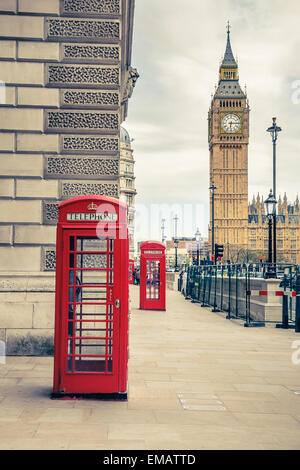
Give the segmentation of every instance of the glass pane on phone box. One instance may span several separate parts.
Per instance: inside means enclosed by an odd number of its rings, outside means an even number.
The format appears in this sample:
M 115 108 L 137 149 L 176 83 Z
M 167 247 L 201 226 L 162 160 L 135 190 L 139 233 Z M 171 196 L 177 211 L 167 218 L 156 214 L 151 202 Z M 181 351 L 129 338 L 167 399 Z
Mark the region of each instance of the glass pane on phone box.
M 106 316 L 106 312 L 107 308 L 106 304 L 92 304 L 92 305 L 82 303 L 84 304 L 77 304 L 76 307 L 76 315 L 78 316 L 82 315 L 83 316 L 90 316 L 94 315 L 95 319 L 99 316 L 103 316 L 102 315 Z
M 105 338 L 106 336 L 106 326 L 104 322 L 82 321 L 78 322 L 76 322 L 76 336 L 87 337 L 96 337 Z
M 106 353 L 106 340 L 94 339 L 84 339 L 76 341 L 75 346 L 75 354 L 78 355 L 78 354 L 85 355 L 103 355 L 103 357 Z
M 106 269 L 107 267 L 107 255 L 105 254 L 77 254 L 77 260 L 76 258 L 77 268 L 89 268 Z
M 106 284 L 107 282 L 107 272 L 105 271 L 87 271 L 83 270 L 81 271 L 77 271 L 77 276 L 78 280 L 81 285 L 97 285 Z
M 99 239 L 98 237 L 77 237 L 77 251 L 107 251 L 107 238 L 103 238 Z
M 82 286 L 81 291 L 82 289 L 82 296 L 81 298 L 83 302 L 86 301 L 90 301 L 92 300 L 105 302 L 107 298 L 107 293 L 106 288 L 102 287 L 88 287 Z

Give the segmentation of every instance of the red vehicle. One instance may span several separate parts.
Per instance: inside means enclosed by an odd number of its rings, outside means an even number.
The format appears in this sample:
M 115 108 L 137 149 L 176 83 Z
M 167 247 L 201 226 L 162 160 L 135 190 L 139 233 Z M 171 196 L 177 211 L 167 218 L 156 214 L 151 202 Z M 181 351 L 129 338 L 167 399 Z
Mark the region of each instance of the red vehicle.
M 134 274 L 133 276 L 134 270 L 134 260 L 130 259 L 129 260 L 129 284 L 134 284 Z
M 102 196 L 85 196 L 68 200 L 59 204 L 59 220 L 57 228 L 56 297 L 55 310 L 55 346 L 53 398 L 69 395 L 113 395 L 117 398 L 127 398 L 128 327 L 128 259 L 129 249 L 127 225 L 127 205 L 117 200 Z
M 140 264 L 140 309 L 147 310 L 166 310 L 166 268 L 165 245 L 159 242 L 153 242 L 149 241 L 141 243 L 140 247 L 141 251 Z

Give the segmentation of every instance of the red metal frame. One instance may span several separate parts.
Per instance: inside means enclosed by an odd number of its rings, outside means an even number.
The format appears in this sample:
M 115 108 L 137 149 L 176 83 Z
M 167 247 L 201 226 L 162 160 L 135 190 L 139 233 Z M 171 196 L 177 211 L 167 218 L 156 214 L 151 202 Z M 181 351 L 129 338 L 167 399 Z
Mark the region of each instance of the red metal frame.
M 127 387 L 128 339 L 128 257 L 129 249 L 127 225 L 127 205 L 117 200 L 102 196 L 86 196 L 65 201 L 59 205 L 59 220 L 57 228 L 56 295 L 55 308 L 55 345 L 53 394 L 126 394 Z
M 129 284 L 134 284 L 134 278 L 133 274 L 134 270 L 134 261 L 133 259 L 129 259 Z
M 140 309 L 147 310 L 166 310 L 166 268 L 165 245 L 159 242 L 151 241 L 141 243 L 140 248 L 141 252 L 140 261 Z

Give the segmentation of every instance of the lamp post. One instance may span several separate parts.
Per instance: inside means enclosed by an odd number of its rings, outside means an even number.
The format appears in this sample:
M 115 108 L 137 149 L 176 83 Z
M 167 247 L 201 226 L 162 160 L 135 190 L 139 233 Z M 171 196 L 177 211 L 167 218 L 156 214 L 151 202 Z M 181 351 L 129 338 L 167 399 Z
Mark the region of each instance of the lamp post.
M 282 131 L 282 130 L 276 123 L 276 117 L 273 117 L 273 122 L 272 126 L 267 129 L 267 133 L 268 131 L 270 133 L 273 145 L 273 194 L 275 201 L 276 199 L 276 144 L 278 137 L 278 133 Z M 276 240 L 276 205 L 275 206 L 273 216 L 273 259 L 275 266 L 275 273 L 276 271 L 276 263 L 277 259 Z
M 197 249 L 197 266 L 199 266 L 200 262 L 200 248 L 199 244 L 201 239 L 201 234 L 199 230 L 199 228 L 197 228 L 197 230 L 195 234 L 195 237 Z
M 217 188 L 216 188 L 214 184 L 211 185 L 209 189 L 211 190 L 212 200 L 211 214 L 212 216 L 212 224 L 211 228 L 212 232 L 212 241 L 211 252 L 212 256 L 211 257 L 213 261 L 215 261 L 214 258 L 215 252 L 214 233 L 214 193 Z
M 177 229 L 178 218 L 177 213 L 174 218 L 175 226 L 175 234 L 174 238 L 175 252 L 175 272 L 178 272 L 178 246 Z
M 167 220 L 163 218 L 161 221 L 161 225 L 162 237 L 162 242 L 164 245 L 166 237 L 165 234 L 165 221 Z
M 268 219 L 269 232 L 268 247 L 268 266 L 266 274 L 266 278 L 276 278 L 276 264 L 275 266 L 276 261 L 274 255 L 274 250 L 272 254 L 272 220 L 274 224 L 274 212 L 276 215 L 276 206 L 277 202 L 271 189 L 269 195 L 265 202 L 266 212 Z

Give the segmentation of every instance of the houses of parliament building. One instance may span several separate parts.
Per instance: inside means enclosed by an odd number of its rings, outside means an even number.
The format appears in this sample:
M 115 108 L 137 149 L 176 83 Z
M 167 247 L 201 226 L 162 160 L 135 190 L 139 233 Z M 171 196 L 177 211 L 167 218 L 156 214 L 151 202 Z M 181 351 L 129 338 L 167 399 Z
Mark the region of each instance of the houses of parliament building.
M 249 104 L 246 90 L 242 89 L 239 83 L 238 66 L 232 52 L 230 37 L 230 28 L 228 24 L 226 51 L 219 70 L 219 82 L 212 99 L 208 115 L 208 137 L 210 157 L 210 188 L 214 188 L 210 193 L 210 216 L 209 237 L 211 243 L 212 237 L 212 211 L 214 215 L 214 242 L 224 245 L 224 258 L 229 259 L 233 262 L 257 261 L 260 256 L 265 260 L 268 255 L 268 223 L 264 205 L 265 197 L 258 195 L 249 202 L 248 197 L 248 156 L 249 134 Z M 289 203 L 285 193 L 284 197 L 277 197 L 277 262 L 283 262 L 300 263 L 300 223 L 299 219 L 300 207 L 298 196 L 294 203 Z M 214 211 L 211 210 L 214 197 Z

